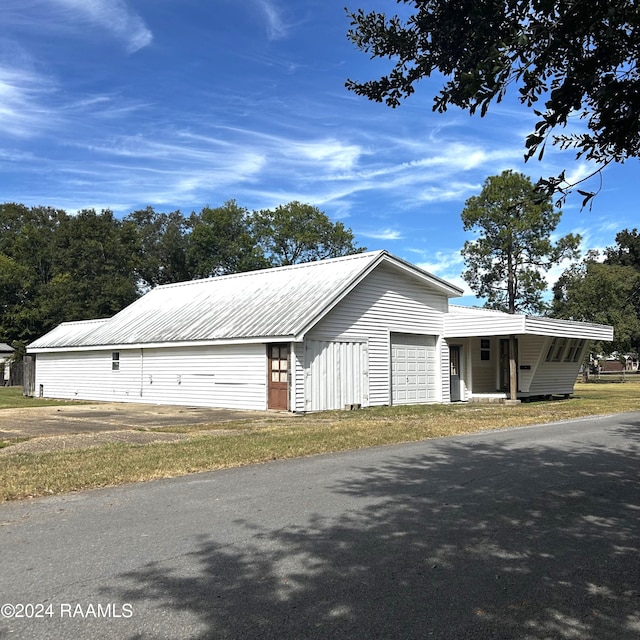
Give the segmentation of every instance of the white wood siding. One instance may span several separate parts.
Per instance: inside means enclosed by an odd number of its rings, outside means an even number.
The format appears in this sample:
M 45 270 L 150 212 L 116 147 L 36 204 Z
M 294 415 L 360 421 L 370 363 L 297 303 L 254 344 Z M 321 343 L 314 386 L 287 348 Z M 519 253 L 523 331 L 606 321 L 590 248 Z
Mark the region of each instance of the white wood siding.
M 36 395 L 42 384 L 44 397 L 69 398 L 93 400 L 253 409 L 266 409 L 266 383 L 267 379 L 265 346 L 261 344 L 201 347 L 178 347 L 120 350 L 119 371 L 111 371 L 112 350 L 47 354 L 38 354 L 36 360 Z
M 369 405 L 384 405 L 390 403 L 390 332 L 417 333 L 440 337 L 443 332 L 443 319 L 448 307 L 448 301 L 445 295 L 435 291 L 429 291 L 424 284 L 399 275 L 386 265 L 381 265 L 361 283 L 321 321 L 309 333 L 307 338 L 315 340 L 340 339 L 368 339 L 369 353 Z
M 294 412 L 305 412 L 305 371 L 304 367 L 305 351 L 303 342 L 298 343 L 292 343 L 291 358 L 291 369 L 292 373 L 291 380 L 291 398 L 290 409 Z
M 591 340 L 598 340 L 609 341 L 613 340 L 613 327 L 606 325 L 601 325 L 583 322 L 577 322 L 546 318 L 527 317 L 526 322 L 526 332 L 529 333 L 548 336 L 569 337 Z
M 574 390 L 574 386 L 586 351 L 589 347 L 589 341 L 586 341 L 577 358 L 577 362 L 546 362 L 546 355 L 553 338 L 546 338 L 544 346 L 540 357 L 540 361 L 528 392 L 533 395 L 571 394 Z
M 262 410 L 267 408 L 267 371 L 266 348 L 263 344 L 200 347 L 164 348 L 144 349 L 143 360 L 142 401 L 163 404 L 186 404 L 190 405 Z
M 442 339 L 438 341 L 438 348 L 440 355 L 440 369 L 441 373 L 440 378 L 440 397 L 442 402 L 450 402 L 451 397 L 450 388 L 450 359 L 449 346 L 445 340 Z

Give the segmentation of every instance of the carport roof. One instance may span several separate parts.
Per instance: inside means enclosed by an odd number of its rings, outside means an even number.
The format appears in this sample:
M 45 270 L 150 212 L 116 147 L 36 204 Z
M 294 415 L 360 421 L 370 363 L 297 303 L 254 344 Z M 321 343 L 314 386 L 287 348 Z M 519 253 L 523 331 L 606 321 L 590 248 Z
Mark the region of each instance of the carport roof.
M 378 265 L 385 263 L 395 269 L 401 277 L 410 277 L 446 296 L 462 295 L 462 291 L 451 284 L 383 251 L 376 251 L 321 261 L 160 286 L 154 289 L 109 319 L 75 323 L 64 323 L 31 344 L 27 351 L 34 352 L 56 349 L 97 347 L 111 345 L 125 346 L 174 343 L 237 341 L 273 341 L 299 339 Z

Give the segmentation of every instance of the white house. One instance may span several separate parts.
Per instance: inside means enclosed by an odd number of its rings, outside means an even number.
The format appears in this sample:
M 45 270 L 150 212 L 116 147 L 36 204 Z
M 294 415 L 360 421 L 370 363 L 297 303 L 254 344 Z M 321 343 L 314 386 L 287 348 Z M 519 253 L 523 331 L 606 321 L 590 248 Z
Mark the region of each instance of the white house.
M 64 323 L 30 345 L 27 352 L 36 358 L 34 394 L 49 397 L 157 403 L 251 409 L 274 409 L 300 412 L 376 405 L 449 402 L 506 393 L 502 391 L 500 344 L 510 334 L 518 335 L 521 395 L 571 394 L 583 352 L 589 339 L 612 340 L 612 327 L 504 314 L 449 306 L 449 298 L 463 294 L 459 288 L 382 250 L 340 258 L 157 287 L 110 319 Z
M 10 364 L 14 355 L 14 349 L 6 343 L 0 342 L 0 385 L 4 386 L 10 384 Z

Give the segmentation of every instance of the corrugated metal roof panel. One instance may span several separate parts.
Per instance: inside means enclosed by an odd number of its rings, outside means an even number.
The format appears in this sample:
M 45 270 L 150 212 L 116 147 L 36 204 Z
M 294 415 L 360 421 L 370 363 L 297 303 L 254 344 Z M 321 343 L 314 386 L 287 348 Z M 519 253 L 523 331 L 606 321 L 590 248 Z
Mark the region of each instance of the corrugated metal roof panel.
M 161 286 L 152 290 L 107 321 L 101 321 L 90 330 L 84 323 L 66 323 L 29 345 L 29 349 L 56 348 L 67 346 L 94 346 L 116 344 L 136 344 L 237 339 L 295 335 L 300 331 L 364 272 L 383 256 L 385 252 L 377 251 L 322 261 Z
M 404 273 L 449 296 L 463 293 L 458 288 L 384 251 L 375 251 L 321 261 L 167 285 L 157 287 L 108 320 L 95 321 L 93 326 L 87 323 L 65 323 L 28 346 L 29 350 L 116 345 L 132 345 L 298 337 L 319 320 L 325 313 L 383 259 L 399 268 L 399 278 Z
M 92 320 L 69 322 L 62 323 L 51 331 L 29 345 L 29 349 L 45 347 L 80 346 L 84 344 L 84 340 L 87 335 L 106 323 L 109 318 Z

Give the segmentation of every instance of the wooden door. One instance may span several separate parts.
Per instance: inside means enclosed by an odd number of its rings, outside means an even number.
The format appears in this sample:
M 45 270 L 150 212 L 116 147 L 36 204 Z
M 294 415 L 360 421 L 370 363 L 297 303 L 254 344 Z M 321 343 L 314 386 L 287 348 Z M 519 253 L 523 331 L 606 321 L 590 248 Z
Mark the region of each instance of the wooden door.
M 456 402 L 461 400 L 460 379 L 460 346 L 450 346 L 450 402 Z
M 500 386 L 500 390 L 504 390 L 509 391 L 510 387 L 510 362 L 509 343 L 509 339 L 500 339 Z M 515 346 L 516 376 L 518 372 L 518 343 L 516 339 Z
M 268 346 L 268 409 L 288 410 L 289 380 L 289 344 L 273 344 Z

